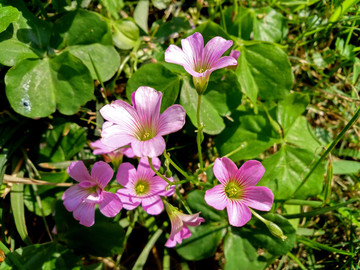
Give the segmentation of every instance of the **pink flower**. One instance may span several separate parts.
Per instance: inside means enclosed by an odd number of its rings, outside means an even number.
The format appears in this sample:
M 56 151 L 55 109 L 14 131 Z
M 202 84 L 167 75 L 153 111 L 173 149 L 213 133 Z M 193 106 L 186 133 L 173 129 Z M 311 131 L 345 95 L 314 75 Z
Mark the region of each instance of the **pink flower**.
M 183 239 L 189 238 L 192 235 L 188 227 L 189 226 L 196 226 L 200 225 L 200 223 L 206 221 L 200 217 L 199 218 L 200 212 L 195 214 L 189 215 L 182 213 L 170 204 L 165 201 L 165 208 L 169 216 L 171 223 L 171 232 L 168 240 L 165 245 L 167 247 L 175 247 L 177 243 L 181 244 Z
M 91 176 L 82 161 L 75 161 L 70 164 L 67 170 L 68 174 L 74 179 L 80 183 L 71 187 L 64 192 L 62 197 L 65 208 L 69 211 L 73 213 L 75 219 L 80 221 L 80 224 L 89 227 L 94 224 L 94 218 L 95 206 L 97 203 L 102 214 L 108 217 L 113 217 L 119 213 L 122 207 L 122 203 L 116 194 L 104 191 L 105 187 L 112 178 L 113 174 L 112 168 L 106 163 L 102 161 L 97 162 L 92 166 Z
M 181 105 L 173 105 L 168 108 L 160 115 L 160 109 L 162 94 L 154 89 L 149 87 L 139 87 L 131 96 L 133 106 L 121 100 L 115 100 L 112 104 L 104 106 L 100 111 L 103 117 L 107 120 L 103 125 L 101 142 L 105 145 L 114 150 L 130 144 L 135 155 L 139 157 L 156 157 L 162 154 L 165 148 L 165 141 L 162 136 L 175 132 L 181 129 L 185 123 L 185 111 Z
M 147 158 L 141 158 L 136 171 L 133 165 L 127 162 L 120 165 L 116 176 L 117 180 L 124 188 L 118 190 L 117 194 L 122 202 L 125 209 L 129 210 L 133 210 L 141 204 L 144 210 L 151 215 L 157 215 L 162 213 L 164 206 L 160 196 L 170 196 L 174 193 L 175 189 L 174 185 L 167 190 L 168 183 L 160 177 L 155 175 L 154 171 L 150 167 Z M 156 158 L 152 160 L 155 169 L 160 169 L 160 160 Z M 169 181 L 173 181 L 173 179 L 169 177 Z
M 122 156 L 124 155 L 128 157 L 129 158 L 134 158 L 135 156 L 131 148 L 132 147 L 127 147 L 121 148 L 114 150 L 110 147 L 102 143 L 101 140 L 96 140 L 98 141 L 92 142 L 91 141 L 90 146 L 94 149 L 93 154 L 95 155 L 106 154 L 111 158 L 115 158 L 118 156 Z
M 237 50 L 233 50 L 230 52 L 230 56 L 234 58 L 236 60 L 238 60 L 239 57 L 241 53 L 239 53 L 241 52 Z
M 195 87 L 200 95 L 205 90 L 211 73 L 215 70 L 229 66 L 237 65 L 237 61 L 233 57 L 229 56 L 220 57 L 233 45 L 232 40 L 226 40 L 223 38 L 218 36 L 213 38 L 204 46 L 204 41 L 202 35 L 196 32 L 192 35 L 182 40 L 181 41 L 182 49 L 175 45 L 170 45 L 165 52 L 165 61 L 171 63 L 182 65 L 187 72 L 192 75 Z
M 266 187 L 260 186 L 255 186 L 264 174 L 265 169 L 259 161 L 251 160 L 246 162 L 238 169 L 233 161 L 228 158 L 224 157 L 220 159 L 216 159 L 213 170 L 215 177 L 219 180 L 221 184 L 216 186 L 211 189 L 206 191 L 205 196 L 206 203 L 218 210 L 223 210 L 226 206 L 230 225 L 239 227 L 245 225 L 251 218 L 251 212 L 249 207 L 263 211 L 269 211 L 272 207 L 274 196 L 271 190 Z

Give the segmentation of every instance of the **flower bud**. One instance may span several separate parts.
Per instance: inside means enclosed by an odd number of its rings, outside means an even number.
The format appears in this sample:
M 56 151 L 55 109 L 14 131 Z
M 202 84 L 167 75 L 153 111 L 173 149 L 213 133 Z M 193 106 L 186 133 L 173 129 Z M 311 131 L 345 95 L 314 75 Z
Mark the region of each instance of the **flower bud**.
M 266 225 L 271 233 L 273 235 L 279 238 L 283 241 L 285 241 L 287 238 L 283 233 L 282 229 L 276 224 L 272 222 L 268 222 L 267 224 L 266 222 Z

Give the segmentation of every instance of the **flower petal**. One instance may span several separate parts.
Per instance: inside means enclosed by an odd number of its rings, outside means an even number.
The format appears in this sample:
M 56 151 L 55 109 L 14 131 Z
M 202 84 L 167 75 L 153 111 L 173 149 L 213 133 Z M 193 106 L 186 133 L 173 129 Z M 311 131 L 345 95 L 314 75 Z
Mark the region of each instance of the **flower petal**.
M 128 162 L 127 162 L 120 164 L 118 171 L 116 175 L 116 178 L 119 184 L 125 187 L 129 188 L 133 187 L 134 183 L 137 178 L 137 174 L 136 170 L 132 164 Z
M 204 66 L 208 66 L 210 69 L 217 62 L 224 53 L 226 51 L 232 46 L 233 42 L 232 40 L 227 40 L 221 37 L 217 36 L 208 41 L 204 49 L 203 64 Z M 230 57 L 233 59 L 235 58 Z
M 90 147 L 94 149 L 93 152 L 94 155 L 106 154 L 112 152 L 113 150 L 112 148 L 104 144 L 101 140 L 96 140 L 98 141 L 92 142 L 90 143 Z
M 127 145 L 131 143 L 134 139 L 134 138 L 130 130 L 124 130 L 124 127 L 116 124 L 108 124 L 111 122 L 105 122 L 102 129 L 101 136 L 102 136 L 101 141 L 107 148 L 109 150 L 114 151 L 119 148 Z
M 190 64 L 186 55 L 183 51 L 182 49 L 175 45 L 170 45 L 165 52 L 165 61 L 169 63 L 178 64 L 178 65 L 187 66 L 191 68 Z
M 143 198 L 142 201 L 142 206 L 145 211 L 149 214 L 152 215 L 156 215 L 160 214 L 163 210 L 164 209 L 164 205 L 160 197 L 161 196 L 156 195 L 155 196 L 151 196 Z
M 150 180 L 155 174 L 155 173 L 151 168 L 147 157 L 142 157 L 139 162 L 139 164 L 137 168 L 137 175 L 138 179 L 144 179 Z M 160 167 L 161 163 L 159 158 L 155 157 L 156 158 L 152 158 L 152 163 L 155 169 L 158 170 Z
M 70 212 L 74 211 L 88 194 L 89 194 L 87 190 L 83 188 L 79 187 L 79 185 L 74 185 L 69 188 L 63 193 L 62 198 L 65 208 Z
M 265 168 L 263 166 L 259 161 L 255 160 L 249 160 L 242 165 L 238 171 L 236 175 L 236 178 L 244 187 L 255 186 L 259 181 L 262 177 L 265 172 Z
M 215 70 L 223 68 L 229 66 L 236 66 L 238 64 L 236 59 L 230 56 L 226 56 L 222 57 L 212 65 L 210 70 L 211 72 Z
M 135 155 L 139 157 L 150 157 L 152 158 L 160 156 L 163 152 L 166 146 L 165 141 L 160 135 L 158 135 L 153 138 L 149 140 L 145 141 L 134 141 L 130 144 L 133 150 Z
M 111 169 L 110 165 L 103 161 L 99 161 L 95 163 L 92 168 L 91 173 L 92 178 L 96 181 L 101 189 L 103 189 L 109 182 L 112 178 L 114 173 L 112 167 Z
M 138 122 L 138 117 L 136 111 L 133 106 L 129 105 L 129 104 L 122 100 L 117 100 L 112 103 L 106 105 L 100 109 L 100 112 L 104 119 L 112 123 L 114 123 L 120 125 L 124 125 L 125 122 L 127 126 L 131 128 L 132 124 Z
M 218 210 L 222 210 L 226 207 L 228 203 L 228 199 L 224 191 L 224 186 L 222 185 L 218 185 L 207 191 L 205 192 L 205 196 L 204 198 L 207 204 L 213 207 Z
M 141 202 L 141 200 L 135 196 L 133 196 L 132 191 L 126 188 L 122 188 L 117 191 L 116 194 L 118 196 L 122 203 L 124 208 L 127 210 L 132 210 L 139 206 Z
M 117 215 L 120 211 L 122 208 L 122 203 L 117 195 L 109 192 L 103 192 L 103 199 L 99 204 L 99 208 L 102 214 L 108 217 L 113 217 Z
M 87 202 L 83 202 L 75 209 L 73 214 L 75 219 L 80 221 L 80 224 L 88 227 L 92 226 L 94 224 L 95 204 L 85 203 Z
M 157 126 L 158 121 L 160 113 L 160 109 L 162 97 L 162 92 L 156 90 L 150 87 L 143 86 L 138 88 L 135 92 L 133 92 L 131 96 L 132 102 L 138 116 L 140 123 L 143 127 L 152 127 Z
M 251 212 L 249 208 L 244 204 L 242 202 L 230 200 L 227 206 L 227 210 L 229 221 L 229 223 L 233 226 L 240 227 L 246 224 L 251 218 Z
M 188 226 L 196 226 L 200 225 L 200 223 L 205 221 L 205 219 L 199 216 L 201 212 L 199 212 L 195 214 L 189 214 L 191 215 L 185 214 L 181 214 L 183 213 L 178 214 L 182 220 L 185 225 Z
M 222 157 L 224 158 L 217 158 L 215 161 L 214 165 L 213 170 L 215 177 L 219 180 L 221 184 L 226 184 L 230 179 L 234 179 L 236 174 L 238 170 L 237 167 L 233 161 L 226 157 Z
M 86 181 L 92 181 L 92 179 L 88 171 L 83 162 L 84 161 L 74 161 L 76 162 L 72 162 L 67 169 L 67 173 L 68 173 L 70 177 L 79 182 Z
M 272 207 L 274 196 L 272 192 L 269 188 L 261 186 L 252 186 L 244 189 L 244 196 L 243 200 L 246 205 L 252 208 L 262 211 L 269 211 Z
M 188 60 L 189 65 L 193 70 L 197 70 L 198 67 L 201 67 L 201 63 L 203 62 L 203 58 L 204 42 L 202 35 L 197 32 L 192 35 L 186 38 L 181 40 L 182 49 L 186 56 Z
M 168 108 L 160 115 L 159 124 L 158 134 L 162 136 L 172 133 L 173 133 L 179 130 L 183 127 L 185 123 L 186 113 L 184 109 L 181 105 L 173 105 Z

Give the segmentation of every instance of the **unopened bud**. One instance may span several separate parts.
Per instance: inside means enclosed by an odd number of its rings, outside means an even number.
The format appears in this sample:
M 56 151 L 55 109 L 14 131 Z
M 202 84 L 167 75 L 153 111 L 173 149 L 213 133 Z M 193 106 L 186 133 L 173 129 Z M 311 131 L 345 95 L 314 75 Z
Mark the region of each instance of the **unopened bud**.
M 274 236 L 279 238 L 283 241 L 285 241 L 287 238 L 283 233 L 282 229 L 276 224 L 272 222 L 270 222 L 266 224 L 268 228 L 272 235 L 274 235 Z
M 166 170 L 165 175 L 167 178 L 171 177 L 172 176 L 172 172 L 170 170 Z

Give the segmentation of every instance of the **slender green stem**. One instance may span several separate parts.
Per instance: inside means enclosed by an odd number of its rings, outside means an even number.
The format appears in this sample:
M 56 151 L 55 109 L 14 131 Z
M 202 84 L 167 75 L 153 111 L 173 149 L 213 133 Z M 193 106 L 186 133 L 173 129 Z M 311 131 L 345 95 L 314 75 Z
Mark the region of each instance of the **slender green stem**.
M 360 114 L 360 106 L 354 115 L 348 123 L 341 131 L 334 140 L 331 144 L 311 169 L 302 182 L 293 193 L 291 197 L 292 199 L 295 195 L 301 188 L 309 179 L 312 174 L 318 166 L 327 156 L 334 149 L 337 144 L 345 134 L 357 120 L 359 118 Z
M 180 200 L 185 208 L 189 214 L 192 214 L 192 212 L 188 204 L 185 199 L 184 199 L 182 195 L 179 191 L 180 190 L 175 189 L 175 191 Z
M 202 158 L 201 140 L 203 136 L 203 129 L 202 124 L 200 120 L 200 113 L 201 99 L 202 95 L 200 94 L 198 94 L 197 112 L 197 125 L 198 129 L 197 134 L 197 141 L 198 153 L 199 157 L 200 171 L 203 171 L 204 166 Z
M 157 175 L 167 182 L 169 185 L 172 185 L 172 182 L 171 182 L 158 171 L 155 169 L 152 163 L 152 159 L 150 157 L 148 158 L 149 164 L 151 168 L 155 173 Z
M 291 259 L 297 263 L 302 270 L 306 270 L 306 268 L 300 261 L 297 257 L 290 252 L 287 253 L 287 254 Z
M 14 264 L 15 265 L 20 269 L 24 269 L 23 265 L 22 264 L 15 255 L 11 253 L 11 251 L 4 245 L 2 241 L 0 241 L 0 249 L 4 252 L 5 256 L 9 258 Z
M 269 221 L 265 219 L 260 215 L 252 209 L 250 208 L 249 208 L 252 214 L 255 216 L 266 225 L 270 222 Z
M 165 149 L 163 154 L 165 158 L 169 160 L 170 164 L 179 172 L 186 178 L 188 178 L 189 177 L 187 173 L 183 170 L 172 160 L 171 161 L 170 155 L 167 154 L 166 149 Z

